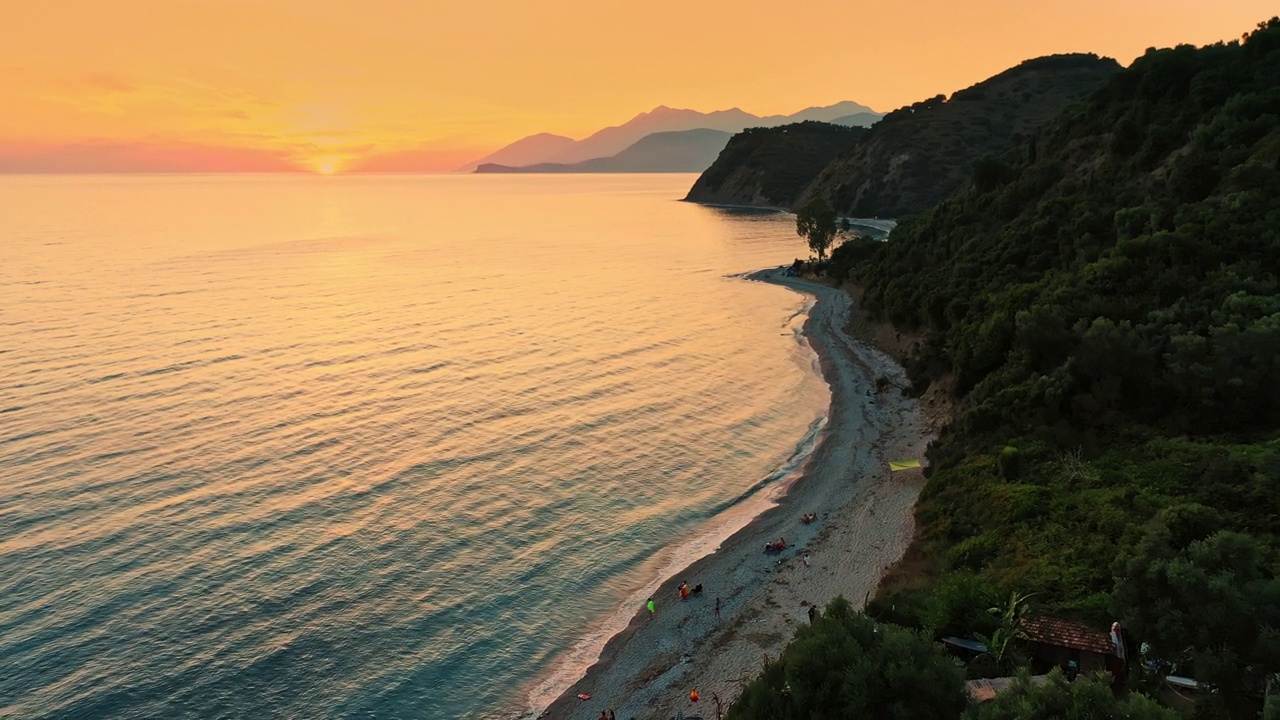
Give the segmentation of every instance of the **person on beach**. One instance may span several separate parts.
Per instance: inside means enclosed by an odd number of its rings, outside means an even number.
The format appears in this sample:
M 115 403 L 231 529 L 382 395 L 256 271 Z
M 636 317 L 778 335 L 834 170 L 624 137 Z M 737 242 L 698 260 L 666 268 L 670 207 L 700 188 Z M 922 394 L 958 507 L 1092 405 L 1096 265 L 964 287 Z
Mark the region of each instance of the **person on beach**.
M 715 602 L 715 607 L 714 612 L 715 618 L 719 619 L 721 612 L 721 600 L 718 596 Z
M 806 552 L 803 556 L 803 561 L 806 568 L 810 567 L 810 558 L 809 553 Z
M 689 594 L 689 587 L 686 581 L 682 581 L 679 590 L 680 599 L 683 601 L 687 601 Z
M 654 601 L 652 597 L 650 597 L 647 602 L 646 607 L 650 614 L 651 620 L 656 614 L 656 606 Z
M 810 604 L 808 611 L 808 616 L 810 624 L 812 625 L 817 615 L 816 605 Z

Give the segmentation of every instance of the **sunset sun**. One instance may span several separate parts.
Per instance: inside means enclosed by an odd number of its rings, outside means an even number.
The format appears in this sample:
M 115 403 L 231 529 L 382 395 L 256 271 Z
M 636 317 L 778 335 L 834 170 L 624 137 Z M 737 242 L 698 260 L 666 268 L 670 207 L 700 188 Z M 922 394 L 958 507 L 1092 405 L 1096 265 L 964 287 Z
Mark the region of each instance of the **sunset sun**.
M 329 157 L 317 159 L 315 163 L 316 170 L 319 174 L 326 175 L 332 175 L 338 172 L 339 168 L 339 162 L 337 158 Z

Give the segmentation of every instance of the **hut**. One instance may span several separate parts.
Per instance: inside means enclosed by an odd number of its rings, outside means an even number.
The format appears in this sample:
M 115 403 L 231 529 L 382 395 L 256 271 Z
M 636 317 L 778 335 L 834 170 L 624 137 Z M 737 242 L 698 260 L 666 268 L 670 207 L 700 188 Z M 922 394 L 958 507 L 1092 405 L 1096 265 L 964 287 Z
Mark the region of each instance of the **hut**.
M 1054 667 L 1062 668 L 1070 679 L 1079 673 L 1109 672 L 1117 679 L 1124 678 L 1126 662 L 1123 658 L 1127 654 L 1124 648 L 1124 640 L 1117 626 L 1113 626 L 1113 634 L 1080 622 L 1048 617 L 1036 617 L 1023 620 L 1021 627 L 1026 634 L 1033 669 L 1038 672 L 1046 672 Z

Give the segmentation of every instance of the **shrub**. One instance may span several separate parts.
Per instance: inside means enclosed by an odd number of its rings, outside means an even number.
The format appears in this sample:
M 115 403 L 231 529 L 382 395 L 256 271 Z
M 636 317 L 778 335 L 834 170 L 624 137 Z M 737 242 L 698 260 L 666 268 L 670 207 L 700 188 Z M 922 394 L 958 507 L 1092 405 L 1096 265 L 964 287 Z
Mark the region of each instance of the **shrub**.
M 1006 446 L 1002 448 L 997 461 L 1000 476 L 1007 480 L 1012 481 L 1017 479 L 1021 471 L 1021 456 L 1019 451 L 1016 447 L 1010 446 Z
M 811 626 L 802 626 L 779 659 L 767 664 L 760 676 L 748 684 L 727 715 L 727 720 L 808 720 L 812 718 L 876 718 L 880 720 L 913 720 L 917 718 L 957 719 L 968 701 L 963 688 L 964 671 L 925 635 L 893 625 L 880 624 L 861 613 L 854 612 L 844 597 L 837 597 Z
M 1012 686 L 989 701 L 969 709 L 964 716 L 965 720 L 1180 720 L 1176 712 L 1162 707 L 1148 697 L 1134 693 L 1121 698 L 1114 694 L 1105 680 L 1100 678 L 1082 678 L 1072 683 L 1067 682 L 1060 671 L 1053 670 L 1044 684 L 1032 685 L 1029 675 L 1024 672 L 1017 678 Z

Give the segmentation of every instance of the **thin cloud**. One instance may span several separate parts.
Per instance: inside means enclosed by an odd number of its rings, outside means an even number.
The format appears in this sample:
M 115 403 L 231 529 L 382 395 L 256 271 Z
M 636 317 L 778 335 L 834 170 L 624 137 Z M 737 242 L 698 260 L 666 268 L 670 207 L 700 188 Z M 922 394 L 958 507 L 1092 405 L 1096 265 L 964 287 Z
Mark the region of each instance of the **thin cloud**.
M 169 141 L 123 142 L 87 141 L 74 143 L 37 146 L 20 142 L 0 143 L 0 173 L 194 173 L 217 172 L 297 172 L 303 169 L 281 151 Z
M 428 172 L 451 171 L 483 153 L 473 148 L 464 149 L 450 148 L 413 148 L 370 155 L 359 159 L 351 163 L 348 172 Z
M 129 93 L 137 89 L 136 84 L 119 75 L 108 73 L 95 72 L 84 75 L 79 79 L 79 84 L 101 91 L 116 93 Z

